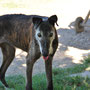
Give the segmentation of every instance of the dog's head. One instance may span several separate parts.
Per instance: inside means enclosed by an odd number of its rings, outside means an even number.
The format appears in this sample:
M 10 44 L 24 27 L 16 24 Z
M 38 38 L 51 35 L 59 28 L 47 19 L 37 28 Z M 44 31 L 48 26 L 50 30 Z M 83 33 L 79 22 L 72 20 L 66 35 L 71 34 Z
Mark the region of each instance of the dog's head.
M 45 21 L 43 21 L 42 18 L 34 17 L 33 16 L 33 21 L 35 32 L 35 37 L 39 45 L 40 49 L 40 51 L 45 61 L 46 60 L 47 60 L 49 56 L 49 55 L 53 54 L 53 49 L 52 44 L 55 38 L 55 33 L 56 35 L 55 30 L 56 30 L 55 27 L 55 23 L 57 23 L 57 19 L 58 19 L 56 15 L 54 15 L 50 17 Z

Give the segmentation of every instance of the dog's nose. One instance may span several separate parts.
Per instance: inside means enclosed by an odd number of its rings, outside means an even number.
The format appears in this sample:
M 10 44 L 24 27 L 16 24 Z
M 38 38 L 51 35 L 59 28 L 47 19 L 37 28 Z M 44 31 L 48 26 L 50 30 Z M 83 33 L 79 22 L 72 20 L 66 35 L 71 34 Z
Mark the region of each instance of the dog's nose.
M 41 55 L 43 55 L 43 59 L 46 60 L 48 60 L 49 56 L 48 57 L 48 53 L 45 52 Z
M 46 57 L 49 55 L 47 53 L 43 53 L 43 56 Z
M 45 57 L 49 56 L 48 55 L 48 52 L 45 52 L 45 51 L 41 54 Z
M 42 55 L 45 57 L 46 57 L 49 55 L 47 54 Z

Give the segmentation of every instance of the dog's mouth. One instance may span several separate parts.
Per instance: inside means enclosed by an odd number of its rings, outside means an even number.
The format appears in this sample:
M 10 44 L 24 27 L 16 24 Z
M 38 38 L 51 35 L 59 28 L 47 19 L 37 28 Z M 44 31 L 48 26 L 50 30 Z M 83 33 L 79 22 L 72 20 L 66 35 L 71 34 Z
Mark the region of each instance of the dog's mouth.
M 49 56 L 43 56 L 43 58 L 45 61 L 48 60 Z

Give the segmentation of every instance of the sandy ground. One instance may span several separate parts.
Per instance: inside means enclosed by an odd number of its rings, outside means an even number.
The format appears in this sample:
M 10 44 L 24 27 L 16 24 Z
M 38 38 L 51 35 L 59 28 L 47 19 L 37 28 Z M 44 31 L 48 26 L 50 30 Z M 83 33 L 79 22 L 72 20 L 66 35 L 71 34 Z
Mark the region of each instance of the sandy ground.
M 29 2 L 25 2 L 25 0 L 21 0 L 24 2 L 20 3 L 20 2 L 18 3 L 18 0 L 14 0 L 13 2 L 19 4 L 20 4 L 19 7 L 15 8 L 14 9 L 11 5 L 11 8 L 8 8 L 7 5 L 12 0 L 1 0 L 0 3 L 0 11 L 1 16 L 3 14 L 19 13 L 30 14 L 36 14 L 45 16 L 49 16 L 55 14 L 58 16 L 58 21 L 59 27 L 57 27 L 57 31 L 59 40 L 59 44 L 58 49 L 54 57 L 53 64 L 53 68 L 60 68 L 71 67 L 77 64 L 83 63 L 80 61 L 89 54 L 90 54 L 90 28 L 85 28 L 85 31 L 79 34 L 77 34 L 76 35 L 75 30 L 69 28 L 68 25 L 74 21 L 78 16 L 82 16 L 84 19 L 90 9 L 90 0 L 55 0 L 51 0 L 47 1 L 43 0 L 31 0 L 31 4 L 29 0 L 26 0 Z M 8 69 L 6 75 L 12 75 L 21 74 L 25 76 L 26 70 L 26 62 L 25 57 L 27 54 L 27 53 L 22 51 L 19 49 L 17 49 L 16 54 L 16 56 L 14 60 Z M 34 68 L 33 74 L 41 73 L 45 71 L 44 62 L 45 61 L 41 58 L 35 63 Z M 0 66 L 2 62 L 2 54 L 0 49 Z M 90 24 L 90 19 L 88 22 L 89 26 Z M 25 3 L 25 7 L 21 7 L 24 5 Z M 88 70 L 89 72 L 90 70 L 90 69 Z

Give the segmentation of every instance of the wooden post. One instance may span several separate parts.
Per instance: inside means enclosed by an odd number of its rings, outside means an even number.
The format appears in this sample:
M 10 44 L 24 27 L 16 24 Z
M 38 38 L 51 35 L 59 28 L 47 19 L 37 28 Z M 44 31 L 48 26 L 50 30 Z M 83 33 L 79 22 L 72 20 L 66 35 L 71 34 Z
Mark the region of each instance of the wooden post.
M 88 19 L 90 14 L 90 9 L 85 19 L 82 24 L 85 24 L 86 23 Z

